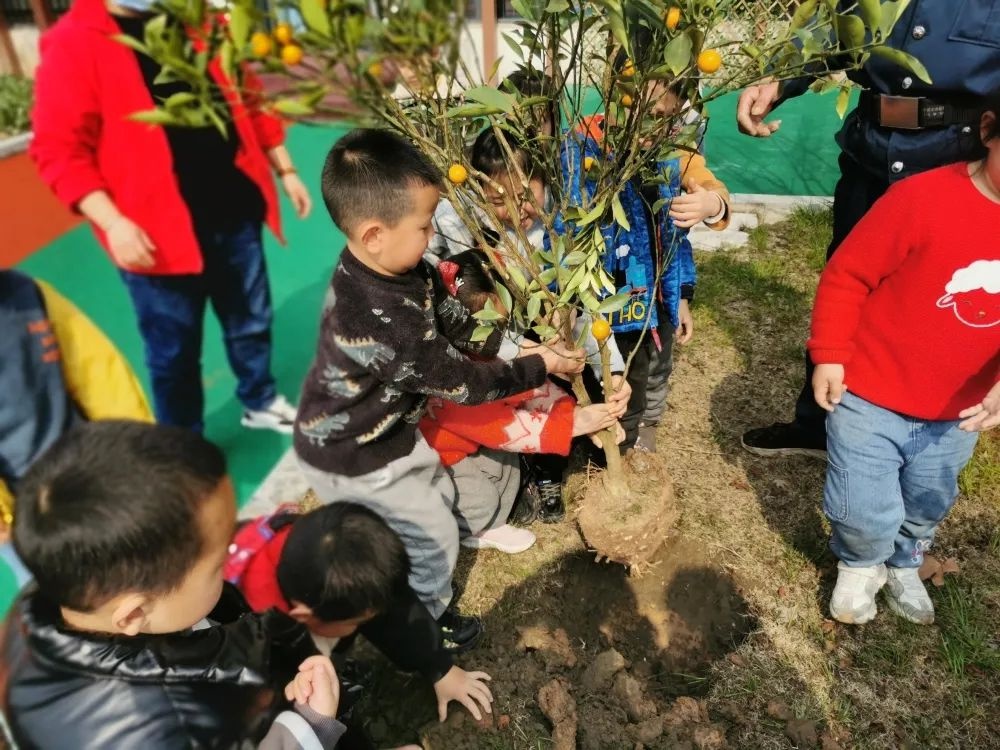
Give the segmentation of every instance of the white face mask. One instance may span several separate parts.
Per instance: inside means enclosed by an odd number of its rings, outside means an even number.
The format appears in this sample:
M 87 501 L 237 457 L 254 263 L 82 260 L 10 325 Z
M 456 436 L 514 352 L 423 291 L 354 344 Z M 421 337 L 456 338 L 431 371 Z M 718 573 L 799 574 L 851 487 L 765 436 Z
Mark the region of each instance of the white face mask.
M 139 13 L 151 13 L 157 4 L 158 0 L 115 0 L 115 4 L 122 8 Z

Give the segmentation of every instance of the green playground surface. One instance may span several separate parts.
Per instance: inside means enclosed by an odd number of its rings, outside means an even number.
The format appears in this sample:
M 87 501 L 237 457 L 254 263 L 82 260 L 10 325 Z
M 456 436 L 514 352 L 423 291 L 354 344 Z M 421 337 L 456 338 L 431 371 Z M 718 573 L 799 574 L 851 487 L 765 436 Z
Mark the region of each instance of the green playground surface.
M 295 400 L 314 351 L 318 329 L 318 317 L 324 292 L 344 241 L 327 216 L 318 189 L 321 168 L 328 149 L 348 128 L 296 125 L 289 132 L 289 148 L 305 183 L 313 190 L 314 211 L 305 222 L 295 219 L 287 203 L 282 206 L 287 245 L 282 247 L 268 234 L 265 240 L 275 315 L 273 369 L 281 392 Z M 780 111 L 782 130 L 771 139 L 757 140 L 740 135 L 735 128 L 736 95 L 729 95 L 709 104 L 710 122 L 704 147 L 709 164 L 732 192 L 796 195 L 831 195 L 837 176 L 837 148 L 832 136 L 839 127 L 833 97 L 810 94 L 785 104 Z M 87 226 L 80 225 L 39 249 L 18 266 L 26 272 L 51 283 L 102 328 L 132 364 L 149 393 L 141 340 L 124 286 Z M 244 504 L 291 444 L 289 437 L 265 431 L 250 431 L 239 426 L 241 408 L 234 395 L 235 381 L 226 361 L 220 330 L 212 314 L 207 315 L 202 365 L 206 400 L 206 435 L 225 449 L 240 504 Z M 13 574 L 7 564 L 0 559 L 0 611 L 5 611 L 16 590 Z

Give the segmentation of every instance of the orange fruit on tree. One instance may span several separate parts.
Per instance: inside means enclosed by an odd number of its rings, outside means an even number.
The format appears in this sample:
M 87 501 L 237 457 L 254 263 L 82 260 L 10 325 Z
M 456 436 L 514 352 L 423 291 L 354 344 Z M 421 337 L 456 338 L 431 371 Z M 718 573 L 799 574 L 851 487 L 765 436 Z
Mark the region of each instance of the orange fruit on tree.
M 379 62 L 375 62 L 368 66 L 367 71 L 368 75 L 376 79 L 381 79 L 383 71 L 382 64 Z
M 451 165 L 448 170 L 448 178 L 454 185 L 462 185 L 468 178 L 468 171 L 463 165 L 455 163 Z
M 620 101 L 621 105 L 627 108 L 631 107 L 633 103 L 633 99 L 631 95 L 626 93 L 626 94 L 622 95 Z
M 585 171 L 590 171 L 595 166 L 596 162 L 594 157 L 588 156 L 584 158 L 583 164 Z
M 631 60 L 626 60 L 621 71 L 621 75 L 627 78 L 630 78 L 634 76 L 636 71 L 634 65 Z
M 287 45 L 292 41 L 293 33 L 291 26 L 286 23 L 279 23 L 274 31 L 274 38 L 280 45 Z
M 265 57 L 271 53 L 273 49 L 273 44 L 270 37 L 266 34 L 262 32 L 256 32 L 251 35 L 250 44 L 251 52 L 254 57 L 261 58 Z
M 719 52 L 713 49 L 704 50 L 698 55 L 697 62 L 697 67 L 702 73 L 711 74 L 719 70 L 722 64 L 722 58 Z
M 675 6 L 668 9 L 665 19 L 665 23 L 668 29 L 672 31 L 676 29 L 679 23 L 681 15 L 681 9 Z
M 604 342 L 610 337 L 612 329 L 609 323 L 602 318 L 599 317 L 594 319 L 591 329 L 591 333 L 598 342 Z
M 297 65 L 302 61 L 304 54 L 302 48 L 295 44 L 288 44 L 283 47 L 281 51 L 281 59 L 284 64 L 288 66 L 293 66 Z

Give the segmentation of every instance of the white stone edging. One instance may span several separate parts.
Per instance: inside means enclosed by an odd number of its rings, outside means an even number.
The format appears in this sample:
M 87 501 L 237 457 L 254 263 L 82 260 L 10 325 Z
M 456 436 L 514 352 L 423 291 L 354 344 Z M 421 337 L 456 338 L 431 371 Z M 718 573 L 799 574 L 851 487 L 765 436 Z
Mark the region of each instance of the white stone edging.
M 33 135 L 31 132 L 27 132 L 1 139 L 0 140 L 0 158 L 11 156 L 24 152 L 28 147 Z

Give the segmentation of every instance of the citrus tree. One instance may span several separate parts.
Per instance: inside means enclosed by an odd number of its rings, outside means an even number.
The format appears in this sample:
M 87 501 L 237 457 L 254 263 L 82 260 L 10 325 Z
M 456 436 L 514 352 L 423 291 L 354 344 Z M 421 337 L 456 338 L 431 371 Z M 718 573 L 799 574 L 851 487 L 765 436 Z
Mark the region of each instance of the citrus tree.
M 629 229 L 620 196 L 627 182 L 654 183 L 672 179 L 661 167 L 669 155 L 698 149 L 708 104 L 726 93 L 765 80 L 780 80 L 863 64 L 869 55 L 884 55 L 926 79 L 919 61 L 883 45 L 909 0 L 861 0 L 847 10 L 837 0 L 804 0 L 781 30 L 756 43 L 726 39 L 722 29 L 732 6 L 727 0 L 513 0 L 519 19 L 510 33 L 503 33 L 505 59 L 543 83 L 530 92 L 496 82 L 496 67 L 484 73 L 479 61 L 463 54 L 465 0 L 273 0 L 262 10 L 255 0 L 227 0 L 222 12 L 201 0 L 162 0 L 162 15 L 151 20 L 141 49 L 164 65 L 164 76 L 188 82 L 192 91 L 168 98 L 157 110 L 135 116 L 159 124 L 199 125 L 219 123 L 228 112 L 207 71 L 216 59 L 233 87 L 245 87 L 250 74 L 268 77 L 267 106 L 287 117 L 321 121 L 345 118 L 394 129 L 416 144 L 442 171 L 446 196 L 506 283 L 499 290 L 506 316 L 489 306 L 478 314 L 483 337 L 505 317 L 517 330 L 532 331 L 543 341 L 573 338 L 572 317 L 584 314 L 601 345 L 604 389 L 611 388 L 605 317 L 630 303 L 632 289 L 620 285 L 607 270 L 617 227 Z M 523 228 L 503 226 L 486 191 L 501 188 L 468 164 L 469 140 L 490 127 L 513 158 L 510 143 L 528 150 L 534 175 L 542 177 L 551 197 L 534 207 L 544 227 L 544 242 L 534 247 Z M 603 436 L 608 465 L 604 493 L 627 497 L 631 486 L 611 433 Z M 571 158 L 588 137 L 579 126 L 593 114 L 603 115 L 605 125 L 597 149 L 584 158 Z M 672 84 L 689 106 L 653 115 L 660 83 Z M 506 209 L 516 216 L 523 197 L 506 192 Z M 525 188 L 529 180 L 516 158 L 509 165 Z M 658 258 L 660 274 L 672 259 L 669 247 Z M 547 117 L 556 121 L 552 133 L 540 126 Z M 654 213 L 669 208 L 662 200 L 649 208 Z

